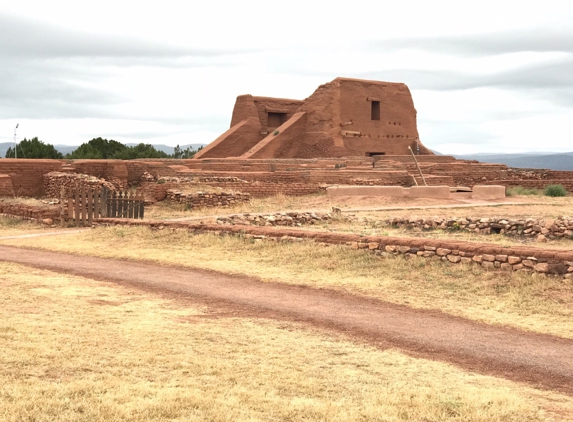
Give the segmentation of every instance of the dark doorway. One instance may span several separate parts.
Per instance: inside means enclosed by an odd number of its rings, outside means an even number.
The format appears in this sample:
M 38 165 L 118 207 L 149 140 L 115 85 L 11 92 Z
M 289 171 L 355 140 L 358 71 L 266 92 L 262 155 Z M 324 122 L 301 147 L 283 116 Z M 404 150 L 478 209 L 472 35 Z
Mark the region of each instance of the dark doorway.
M 281 113 L 269 112 L 268 115 L 267 127 L 269 131 L 271 131 L 277 128 L 283 124 L 287 119 L 287 114 L 285 113 Z
M 380 101 L 372 101 L 371 104 L 371 120 L 380 120 Z

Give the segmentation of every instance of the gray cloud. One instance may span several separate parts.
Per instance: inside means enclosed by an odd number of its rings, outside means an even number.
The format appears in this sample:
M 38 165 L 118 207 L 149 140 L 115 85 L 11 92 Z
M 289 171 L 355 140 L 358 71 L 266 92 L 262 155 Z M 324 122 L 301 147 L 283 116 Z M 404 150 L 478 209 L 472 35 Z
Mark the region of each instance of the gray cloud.
M 373 72 L 361 73 L 360 77 L 393 81 L 406 81 L 409 86 L 414 89 L 445 90 L 460 90 L 484 87 L 495 87 L 515 89 L 536 89 L 573 87 L 573 55 L 564 59 L 543 63 L 537 63 L 505 71 L 493 73 L 464 73 L 447 70 L 435 71 L 411 69 L 398 69 Z
M 140 58 L 144 57 L 167 58 L 195 57 L 200 58 L 212 58 L 248 52 L 252 50 L 212 50 L 192 49 L 157 43 L 151 41 L 132 38 L 85 33 L 64 29 L 38 22 L 0 14 L 0 56 L 10 57 L 49 58 L 92 57 Z
M 87 68 L 81 69 L 56 63 L 48 63 L 40 61 L 36 61 L 8 59 L 4 61 L 0 71 L 0 80 L 7 82 L 0 84 L 0 118 L 13 118 L 20 117 L 45 119 L 58 118 L 84 118 L 88 117 L 109 118 L 113 116 L 107 107 L 123 102 L 124 98 L 113 92 L 102 89 L 89 88 L 78 82 L 97 81 L 100 76 Z
M 378 41 L 363 45 L 368 50 L 375 48 L 379 50 L 390 49 L 411 49 L 436 52 L 445 54 L 473 56 L 486 56 L 522 52 L 564 52 L 573 53 L 573 28 L 540 28 L 528 30 L 494 33 L 441 37 L 430 37 L 406 38 Z

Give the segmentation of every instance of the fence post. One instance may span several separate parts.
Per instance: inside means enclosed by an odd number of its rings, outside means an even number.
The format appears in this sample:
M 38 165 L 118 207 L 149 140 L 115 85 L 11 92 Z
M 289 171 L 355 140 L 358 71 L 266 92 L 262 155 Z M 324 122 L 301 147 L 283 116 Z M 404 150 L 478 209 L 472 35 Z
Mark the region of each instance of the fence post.
M 60 225 L 63 226 L 65 225 L 65 215 L 67 214 L 67 210 L 64 206 L 65 202 L 65 192 L 65 187 L 61 185 L 60 194 Z
M 94 191 L 93 199 L 94 207 L 94 218 L 99 218 L 101 213 L 101 190 L 100 190 L 96 188 Z
M 73 209 L 74 205 L 73 200 L 73 190 L 72 190 L 68 188 L 67 195 L 67 211 L 68 221 L 72 221 L 73 219 Z
M 93 189 L 89 188 L 87 189 L 86 190 L 86 199 L 87 217 L 88 225 L 91 226 L 93 222 L 94 202 L 94 195 Z
M 76 188 L 75 193 L 75 201 L 74 205 L 75 211 L 74 221 L 77 225 L 80 221 L 80 192 L 79 188 Z
M 109 217 L 114 218 L 116 218 L 117 214 L 117 192 L 114 191 L 110 193 L 111 198 L 110 211 Z

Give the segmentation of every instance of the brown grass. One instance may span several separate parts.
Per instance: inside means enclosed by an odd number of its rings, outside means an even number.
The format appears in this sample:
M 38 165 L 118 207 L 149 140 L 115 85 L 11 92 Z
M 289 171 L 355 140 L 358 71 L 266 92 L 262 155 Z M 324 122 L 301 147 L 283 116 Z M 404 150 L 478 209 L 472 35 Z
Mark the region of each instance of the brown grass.
M 536 275 L 488 271 L 473 265 L 469 266 L 417 259 L 409 261 L 400 258 L 380 258 L 364 251 L 355 251 L 343 246 L 320 247 L 310 241 L 291 244 L 268 242 L 256 242 L 238 237 L 220 237 L 212 234 L 190 235 L 183 231 L 152 231 L 146 228 L 123 227 L 119 228 L 101 228 L 83 233 L 66 235 L 64 243 L 58 237 L 6 240 L 1 243 L 95 256 L 141 260 L 203 268 L 258 277 L 266 281 L 275 281 L 341 290 L 419 308 L 438 309 L 451 314 L 492 324 L 507 325 L 531 331 L 573 338 L 573 281 Z
M 573 416 L 573 398 L 556 393 L 539 391 L 511 382 L 465 372 L 446 364 L 411 358 L 392 350 L 381 350 L 347 341 L 342 337 L 303 329 L 297 324 L 243 319 L 210 313 L 208 309 L 158 298 L 150 294 L 88 279 L 32 269 L 12 264 L 0 263 L 0 414 L 3 421 L 251 421 L 255 420 L 312 421 L 513 421 L 572 420 Z
M 0 200 L 2 202 L 10 204 L 19 204 L 41 208 L 53 208 L 58 205 L 52 205 L 44 203 L 42 200 L 36 198 L 22 197 L 2 197 Z
M 145 215 L 145 219 L 167 219 L 208 216 L 213 216 L 237 213 L 247 213 L 270 212 L 294 210 L 319 209 L 329 209 L 328 202 L 328 198 L 324 192 L 313 195 L 301 196 L 297 197 L 280 194 L 264 198 L 252 198 L 250 203 L 244 203 L 238 204 L 232 207 L 221 207 L 190 209 L 184 204 L 174 203 L 167 201 L 162 201 L 146 208 Z
M 1 215 L 0 216 L 0 237 L 16 235 L 20 234 L 43 233 L 50 230 L 55 230 L 57 229 L 52 229 L 48 226 L 37 223 L 30 220 L 24 220 L 19 218 Z

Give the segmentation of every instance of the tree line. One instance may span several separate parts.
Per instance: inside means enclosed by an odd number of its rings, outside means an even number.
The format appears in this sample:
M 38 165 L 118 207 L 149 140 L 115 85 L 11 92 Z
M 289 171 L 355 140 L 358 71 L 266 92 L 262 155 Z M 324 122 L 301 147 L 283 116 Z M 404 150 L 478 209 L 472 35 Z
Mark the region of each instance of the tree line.
M 43 142 L 36 137 L 29 139 L 25 138 L 17 144 L 17 152 L 18 158 L 51 159 L 115 159 L 128 160 L 146 158 L 174 158 L 181 159 L 192 158 L 201 147 L 197 150 L 194 150 L 189 147 L 182 149 L 177 145 L 174 149 L 174 154 L 168 154 L 162 151 L 156 149 L 153 145 L 141 143 L 134 146 L 128 146 L 114 140 L 109 140 L 99 137 L 82 144 L 74 151 L 65 155 L 56 150 L 55 146 Z M 15 149 L 11 147 L 7 150 L 5 158 L 15 158 Z

